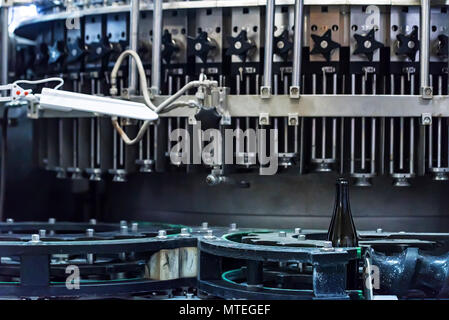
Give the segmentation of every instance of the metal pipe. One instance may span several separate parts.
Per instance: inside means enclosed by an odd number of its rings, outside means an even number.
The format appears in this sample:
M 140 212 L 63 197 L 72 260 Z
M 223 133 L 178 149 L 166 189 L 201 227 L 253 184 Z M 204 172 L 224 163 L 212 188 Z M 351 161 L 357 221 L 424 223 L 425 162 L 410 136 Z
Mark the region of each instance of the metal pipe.
M 271 94 L 272 74 L 273 50 L 274 23 L 275 11 L 275 0 L 268 0 L 266 6 L 265 41 L 264 71 L 263 86 L 268 89 Z
M 162 29 L 163 13 L 162 4 L 163 0 L 154 0 L 153 13 L 153 28 L 152 67 L 152 90 L 153 94 L 160 94 L 161 74 L 161 56 L 162 34 Z
M 131 33 L 130 42 L 130 49 L 137 52 L 138 48 L 139 21 L 140 17 L 140 0 L 131 0 L 130 24 Z M 137 68 L 135 60 L 130 56 L 130 62 L 129 67 L 130 65 L 129 76 L 129 89 L 128 87 L 130 93 L 135 94 L 137 90 L 138 77 L 137 72 Z M 142 91 L 148 88 L 141 88 Z
M 430 0 L 421 0 L 421 25 L 420 29 L 421 33 L 420 42 L 420 79 L 422 94 L 423 96 L 427 96 L 432 94 L 430 90 L 430 94 L 427 92 L 429 88 L 429 62 L 430 40 Z
M 8 77 L 9 69 L 8 71 L 9 57 L 9 32 L 8 28 L 9 12 L 9 7 L 0 8 L 1 12 L 1 40 L 2 38 L 1 45 L 1 82 L 0 84 L 4 84 L 4 85 L 8 84 Z
M 302 57 L 303 35 L 304 13 L 303 4 L 304 6 L 304 0 L 295 0 L 294 25 L 294 37 L 293 41 L 294 45 L 293 54 L 293 59 L 292 82 L 292 87 L 298 87 L 298 95 L 301 87 L 301 71 Z

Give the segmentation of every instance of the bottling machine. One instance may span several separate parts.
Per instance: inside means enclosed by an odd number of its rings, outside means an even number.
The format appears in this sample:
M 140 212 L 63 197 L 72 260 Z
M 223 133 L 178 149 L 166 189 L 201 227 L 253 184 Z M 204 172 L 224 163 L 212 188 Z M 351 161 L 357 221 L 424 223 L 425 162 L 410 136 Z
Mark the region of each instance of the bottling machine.
M 56 1 L 1 0 L 1 81 L 2 137 L 0 199 L 0 297 L 78 298 L 83 297 L 172 297 L 242 299 L 377 299 L 448 298 L 449 224 L 447 206 L 449 171 L 449 90 L 448 72 L 449 2 L 422 0 L 239 0 L 72 0 Z M 35 15 L 18 21 L 22 9 L 32 6 Z M 338 176 L 336 204 L 332 215 L 335 181 Z M 350 232 L 333 241 L 336 230 Z M 79 278 L 65 281 L 75 269 Z M 350 187 L 352 214 L 346 194 Z

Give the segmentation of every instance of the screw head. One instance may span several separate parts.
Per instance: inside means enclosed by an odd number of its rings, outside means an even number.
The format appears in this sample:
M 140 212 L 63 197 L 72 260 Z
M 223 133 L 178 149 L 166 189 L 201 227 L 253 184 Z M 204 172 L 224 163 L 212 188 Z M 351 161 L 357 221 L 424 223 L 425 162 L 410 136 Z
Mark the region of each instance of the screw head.
M 31 237 L 31 242 L 40 242 L 40 238 L 39 234 L 32 234 Z
M 128 226 L 124 225 L 120 227 L 120 233 L 124 235 L 127 234 L 128 234 Z
M 89 224 L 94 225 L 98 224 L 97 223 L 97 220 L 95 219 L 90 219 L 89 222 Z
M 202 44 L 198 42 L 197 42 L 194 47 L 196 51 L 200 51 L 202 48 Z
M 213 234 L 213 230 L 209 229 L 208 228 L 207 233 L 204 237 L 204 238 L 209 239 L 214 239 L 215 237 Z
M 132 223 L 131 227 L 131 231 L 135 233 L 138 232 L 138 223 Z
M 189 230 L 188 232 L 188 228 L 181 228 L 181 231 L 179 235 L 182 237 L 189 237 L 190 235 Z
M 298 241 L 299 240 L 303 241 L 306 240 L 306 235 L 302 234 L 301 233 L 298 237 Z
M 281 237 L 286 237 L 287 235 L 288 234 L 284 231 L 279 231 L 278 236 Z
M 206 230 L 208 229 L 208 222 L 202 222 L 201 229 Z
M 320 45 L 322 49 L 326 49 L 328 46 L 328 42 L 326 40 L 322 40 L 324 41 L 321 41 Z
M 294 231 L 295 234 L 300 234 L 302 231 L 302 229 L 300 228 L 295 228 Z
M 235 223 L 231 223 L 229 229 L 231 231 L 236 231 L 237 229 L 237 224 Z
M 86 232 L 86 236 L 89 237 L 93 237 L 94 233 L 94 229 L 87 229 Z
M 378 228 L 376 231 L 376 233 L 382 233 L 383 231 L 383 229 L 382 228 Z
M 163 239 L 167 238 L 167 235 L 166 230 L 160 230 L 159 229 L 157 238 Z
M 45 237 L 46 235 L 46 230 L 42 229 L 40 230 L 39 231 L 39 236 L 41 237 Z
M 367 40 L 364 42 L 364 47 L 368 49 L 371 48 L 372 44 L 371 41 Z
M 48 221 L 49 224 L 55 224 L 56 223 L 56 219 L 54 218 L 49 218 Z
M 324 249 L 329 249 L 333 248 L 333 245 L 331 241 L 324 241 L 323 246 Z

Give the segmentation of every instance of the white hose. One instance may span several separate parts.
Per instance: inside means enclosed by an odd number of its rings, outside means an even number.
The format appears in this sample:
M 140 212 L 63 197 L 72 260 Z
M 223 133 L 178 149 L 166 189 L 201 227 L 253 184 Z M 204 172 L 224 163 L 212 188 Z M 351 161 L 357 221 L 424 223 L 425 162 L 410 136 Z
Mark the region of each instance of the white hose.
M 18 80 L 13 83 L 13 85 L 24 84 L 30 84 L 32 85 L 45 83 L 57 81 L 57 82 L 61 82 L 55 87 L 54 86 L 54 90 L 58 90 L 59 89 L 64 85 L 64 81 L 62 78 L 58 77 L 52 77 L 54 78 L 49 78 L 38 80 Z
M 219 82 L 205 79 L 204 75 L 200 76 L 200 81 L 192 81 L 188 83 L 182 88 L 163 102 L 158 106 L 156 106 L 152 103 L 151 98 L 148 92 L 148 85 L 144 68 L 141 60 L 138 54 L 132 50 L 125 50 L 118 58 L 111 73 L 111 94 L 117 94 L 117 77 L 119 69 L 124 60 L 127 56 L 131 56 L 135 60 L 139 75 L 141 90 L 143 94 L 145 104 L 152 110 L 157 113 L 162 113 L 167 108 L 173 109 L 173 108 L 186 105 L 190 107 L 192 106 L 192 102 L 184 103 L 173 103 L 178 99 L 188 91 L 188 90 L 202 86 L 207 87 L 217 87 Z M 116 117 L 112 119 L 112 124 L 127 145 L 133 145 L 139 142 L 143 137 L 152 121 L 145 121 L 135 138 L 131 140 L 120 126 L 117 118 Z

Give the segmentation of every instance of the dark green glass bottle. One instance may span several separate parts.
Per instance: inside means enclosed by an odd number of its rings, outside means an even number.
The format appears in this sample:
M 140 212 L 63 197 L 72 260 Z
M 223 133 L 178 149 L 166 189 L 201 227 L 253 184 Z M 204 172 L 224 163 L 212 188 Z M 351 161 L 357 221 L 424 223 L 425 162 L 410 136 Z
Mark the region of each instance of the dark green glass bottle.
M 343 178 L 338 178 L 336 184 L 336 194 L 333 214 L 330 226 L 328 231 L 327 240 L 332 242 L 333 247 L 358 247 L 358 238 L 350 207 L 349 196 L 349 181 Z M 346 279 L 347 285 L 347 289 L 354 290 L 358 288 L 358 263 L 356 259 L 348 263 L 347 268 L 347 275 Z
M 327 240 L 332 242 L 334 247 L 354 247 L 358 246 L 358 239 L 356 229 L 354 224 L 350 207 L 349 196 L 349 181 L 343 178 L 338 178 L 336 184 L 336 195 L 334 209 L 332 218 L 328 233 Z

